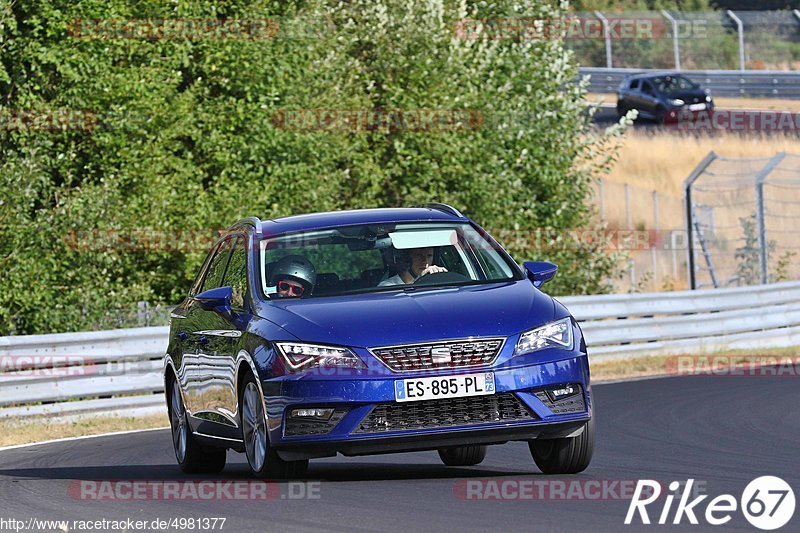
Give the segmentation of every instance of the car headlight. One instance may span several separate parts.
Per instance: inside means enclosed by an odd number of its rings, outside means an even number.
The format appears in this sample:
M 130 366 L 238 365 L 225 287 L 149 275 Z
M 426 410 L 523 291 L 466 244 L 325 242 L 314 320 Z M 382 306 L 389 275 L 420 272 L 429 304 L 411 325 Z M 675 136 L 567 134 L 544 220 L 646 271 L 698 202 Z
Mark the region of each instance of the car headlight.
M 516 346 L 514 355 L 521 355 L 531 353 L 543 349 L 552 347 L 566 349 L 571 349 L 573 342 L 573 330 L 571 318 L 567 317 L 547 324 L 526 332 L 522 334 Z
M 676 106 L 683 106 L 685 103 L 685 101 L 681 99 L 670 99 L 669 102 L 671 105 Z
M 706 102 L 710 102 L 712 101 L 712 97 L 710 95 L 706 95 L 705 100 Z
M 291 371 L 307 370 L 316 367 L 361 368 L 365 366 L 362 360 L 348 348 L 305 343 L 283 342 L 276 343 L 279 353 Z

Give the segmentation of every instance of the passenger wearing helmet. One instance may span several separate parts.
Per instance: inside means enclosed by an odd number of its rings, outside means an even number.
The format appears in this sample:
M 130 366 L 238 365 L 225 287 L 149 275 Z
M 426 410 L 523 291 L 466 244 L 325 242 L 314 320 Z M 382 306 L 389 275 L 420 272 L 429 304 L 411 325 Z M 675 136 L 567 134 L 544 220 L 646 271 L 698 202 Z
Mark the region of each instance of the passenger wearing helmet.
M 405 284 L 412 284 L 420 277 L 429 274 L 447 272 L 447 269 L 433 264 L 434 258 L 434 248 L 428 247 L 426 248 L 417 248 L 409 250 L 403 250 L 401 256 L 405 264 L 405 268 L 396 275 L 388 278 L 380 282 L 378 286 L 387 286 Z
M 276 286 L 277 290 L 278 298 L 310 296 L 316 282 L 316 273 L 315 268 L 311 262 L 304 257 L 297 255 L 291 255 L 283 258 L 277 262 L 273 268 L 271 276 L 271 285 Z

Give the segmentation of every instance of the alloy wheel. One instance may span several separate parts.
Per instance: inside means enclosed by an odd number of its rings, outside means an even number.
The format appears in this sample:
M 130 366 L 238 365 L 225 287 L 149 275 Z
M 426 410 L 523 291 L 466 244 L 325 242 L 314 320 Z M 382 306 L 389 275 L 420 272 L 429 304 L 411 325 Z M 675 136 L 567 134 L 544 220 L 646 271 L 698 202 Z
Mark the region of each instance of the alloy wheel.
M 172 387 L 170 416 L 171 414 L 172 439 L 176 457 L 179 463 L 183 463 L 186 456 L 187 438 L 187 429 L 185 411 L 177 382 Z
M 243 433 L 247 458 L 252 469 L 257 472 L 263 470 L 266 454 L 266 442 L 267 436 L 263 406 L 257 386 L 253 382 L 249 382 L 245 388 L 243 395 Z

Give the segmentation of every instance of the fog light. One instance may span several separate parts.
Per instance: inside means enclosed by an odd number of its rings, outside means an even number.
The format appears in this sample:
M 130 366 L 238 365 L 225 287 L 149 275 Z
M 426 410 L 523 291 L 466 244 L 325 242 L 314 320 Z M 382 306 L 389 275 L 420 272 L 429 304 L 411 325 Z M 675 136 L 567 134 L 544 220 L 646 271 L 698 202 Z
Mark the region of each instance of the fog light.
M 545 390 L 552 401 L 557 401 L 566 398 L 575 394 L 580 391 L 579 387 L 572 384 L 567 384 L 556 388 L 552 388 Z
M 334 411 L 334 408 L 299 408 L 297 409 L 293 409 L 290 414 L 291 418 L 305 419 L 308 420 L 313 419 L 326 421 L 330 419 Z

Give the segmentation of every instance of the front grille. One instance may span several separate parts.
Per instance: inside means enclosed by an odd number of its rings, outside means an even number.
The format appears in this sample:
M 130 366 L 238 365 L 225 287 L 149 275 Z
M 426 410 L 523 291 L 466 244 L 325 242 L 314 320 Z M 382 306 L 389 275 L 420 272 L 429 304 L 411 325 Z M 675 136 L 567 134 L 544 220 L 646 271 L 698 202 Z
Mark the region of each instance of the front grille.
M 378 404 L 362 421 L 353 433 L 378 433 L 411 430 L 445 428 L 449 427 L 530 420 L 535 420 L 536 416 L 527 409 L 516 396 L 510 393 L 503 393 L 494 395 L 421 401 L 417 402 Z
M 576 393 L 570 396 L 554 401 L 550 397 L 545 390 L 533 391 L 537 398 L 555 414 L 566 414 L 586 411 L 586 409 L 582 387 L 578 384 L 571 385 L 576 388 Z
M 306 420 L 299 418 L 293 418 L 287 415 L 284 430 L 284 436 L 300 436 L 321 435 L 329 433 L 341 420 L 347 412 L 347 409 L 341 408 L 336 408 L 329 420 Z
M 503 338 L 494 338 L 488 339 L 481 338 L 467 340 L 435 342 L 420 344 L 374 348 L 370 351 L 392 370 L 396 372 L 458 368 L 491 364 L 497 356 L 503 344 Z

